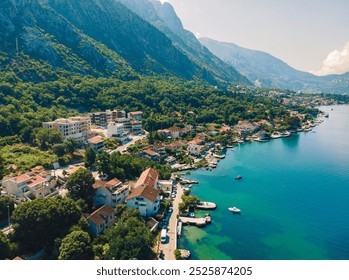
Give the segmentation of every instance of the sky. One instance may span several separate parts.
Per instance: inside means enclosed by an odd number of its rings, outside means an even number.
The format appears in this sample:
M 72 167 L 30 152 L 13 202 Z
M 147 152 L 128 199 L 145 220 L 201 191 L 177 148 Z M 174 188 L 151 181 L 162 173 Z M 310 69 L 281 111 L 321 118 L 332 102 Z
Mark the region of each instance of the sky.
M 198 37 L 208 37 L 219 41 L 235 43 L 240 46 L 251 49 L 265 51 L 281 59 L 291 66 L 299 70 L 310 72 L 318 75 L 339 74 L 349 71 L 349 0 L 160 0 L 170 2 L 175 9 L 185 28 L 191 31 Z

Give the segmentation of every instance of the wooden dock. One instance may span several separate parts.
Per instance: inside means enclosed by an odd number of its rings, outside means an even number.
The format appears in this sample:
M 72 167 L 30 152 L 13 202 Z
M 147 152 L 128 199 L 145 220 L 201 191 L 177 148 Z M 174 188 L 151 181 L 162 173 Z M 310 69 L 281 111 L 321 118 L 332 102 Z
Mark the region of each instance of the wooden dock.
M 180 217 L 181 222 L 182 220 L 183 225 L 186 224 L 195 225 L 199 227 L 203 227 L 211 223 L 211 217 L 210 215 L 206 215 L 206 217 L 202 218 L 198 218 L 184 217 Z

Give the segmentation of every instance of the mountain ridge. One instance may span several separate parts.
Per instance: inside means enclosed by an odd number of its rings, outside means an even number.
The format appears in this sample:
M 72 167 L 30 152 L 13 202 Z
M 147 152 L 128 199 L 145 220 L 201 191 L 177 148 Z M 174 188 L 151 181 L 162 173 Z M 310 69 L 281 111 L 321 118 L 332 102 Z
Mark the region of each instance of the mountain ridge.
M 135 13 L 119 1 L 113 0 L 33 0 L 29 1 L 19 0 L 3 0 L 0 4 L 0 51 L 14 57 L 16 53 L 16 39 L 19 46 L 19 51 L 32 58 L 46 62 L 55 69 L 61 68 L 76 73 L 101 77 L 111 75 L 121 79 L 131 79 L 141 75 L 149 75 L 176 76 L 187 80 L 196 79 L 202 79 L 214 85 L 222 84 L 239 83 L 249 84 L 249 81 L 229 65 L 220 68 L 205 61 L 203 57 L 191 53 L 180 46 L 185 45 L 177 35 L 171 35 L 171 31 L 157 13 L 166 13 L 167 9 L 174 14 L 172 6 L 165 5 L 165 11 L 156 10 L 151 2 L 148 2 L 153 11 L 153 17 L 166 28 L 165 32 Z M 225 64 L 210 53 L 208 61 L 217 60 L 216 64 Z M 175 16 L 176 23 L 171 28 L 182 28 L 180 20 Z
M 221 42 L 208 38 L 200 38 L 199 41 L 209 49 L 213 53 L 221 59 L 231 65 L 253 82 L 264 87 L 269 87 L 294 90 L 294 91 L 317 92 L 344 93 L 349 93 L 349 73 L 339 75 L 317 76 L 307 72 L 296 70 L 283 61 L 266 52 L 249 49 L 241 47 L 233 43 Z

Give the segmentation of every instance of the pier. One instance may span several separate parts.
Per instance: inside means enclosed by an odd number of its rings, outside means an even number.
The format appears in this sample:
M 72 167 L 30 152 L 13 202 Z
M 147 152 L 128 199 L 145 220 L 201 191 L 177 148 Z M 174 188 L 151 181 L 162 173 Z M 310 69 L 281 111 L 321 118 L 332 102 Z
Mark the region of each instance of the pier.
M 206 217 L 202 218 L 196 218 L 184 217 L 180 217 L 180 219 L 184 226 L 185 223 L 186 224 L 194 225 L 198 227 L 205 227 L 206 225 L 211 223 L 211 216 L 207 214 Z

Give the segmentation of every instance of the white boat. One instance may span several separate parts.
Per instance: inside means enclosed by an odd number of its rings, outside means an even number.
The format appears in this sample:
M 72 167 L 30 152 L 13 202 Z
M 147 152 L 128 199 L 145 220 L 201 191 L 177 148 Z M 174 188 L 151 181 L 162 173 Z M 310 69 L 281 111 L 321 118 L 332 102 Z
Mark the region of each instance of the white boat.
M 225 158 L 225 154 L 221 155 L 216 154 L 212 155 L 216 158 L 222 159 Z
M 270 137 L 273 139 L 277 139 L 282 137 L 280 133 L 278 132 L 273 132 Z
M 235 207 L 232 207 L 228 208 L 229 211 L 235 213 L 240 213 L 241 211 L 239 208 Z
M 292 134 L 288 131 L 283 132 L 281 133 L 281 137 L 288 137 Z

